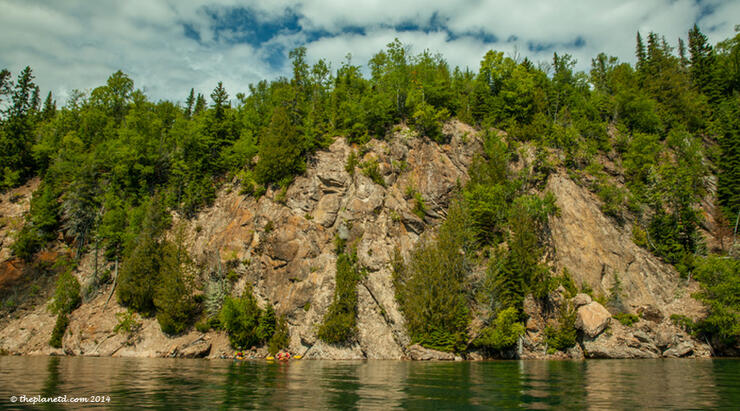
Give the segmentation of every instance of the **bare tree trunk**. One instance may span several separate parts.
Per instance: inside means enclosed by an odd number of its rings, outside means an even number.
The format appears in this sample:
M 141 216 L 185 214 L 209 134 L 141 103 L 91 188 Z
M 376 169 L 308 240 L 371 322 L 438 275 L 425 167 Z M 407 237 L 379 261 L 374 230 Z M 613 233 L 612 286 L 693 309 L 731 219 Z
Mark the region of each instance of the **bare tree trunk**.
M 117 284 L 118 266 L 118 256 L 116 256 L 115 267 L 114 278 L 113 283 L 113 287 L 112 287 L 108 297 L 104 306 L 108 306 L 107 305 L 111 298 L 115 289 Z

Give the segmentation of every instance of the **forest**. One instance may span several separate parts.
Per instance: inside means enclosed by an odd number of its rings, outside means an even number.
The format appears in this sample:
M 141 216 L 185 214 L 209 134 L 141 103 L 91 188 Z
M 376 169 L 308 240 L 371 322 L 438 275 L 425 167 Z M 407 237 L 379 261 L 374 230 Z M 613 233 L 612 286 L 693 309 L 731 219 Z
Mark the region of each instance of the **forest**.
M 284 188 L 306 169 L 309 158 L 341 135 L 358 147 L 372 139 L 385 139 L 396 124 L 407 124 L 420 135 L 444 145 L 443 123 L 453 118 L 482 130 L 485 146 L 434 238 L 423 239 L 407 259 L 397 255 L 393 262 L 395 291 L 412 341 L 439 350 L 461 352 L 474 347 L 498 353 L 512 348 L 523 329 L 522 301 L 527 293 L 542 299 L 556 286 L 576 289 L 566 273 L 557 273 L 542 262 L 549 216 L 559 212 L 551 195 L 541 192 L 548 175 L 560 167 L 592 190 L 602 202 L 602 211 L 617 222 L 633 221 L 633 241 L 702 285 L 696 297 L 708 307 L 708 317 L 696 323 L 676 317 L 690 332 L 709 338 L 715 346 L 736 344 L 740 337 L 740 263 L 733 249 L 740 210 L 740 33 L 713 45 L 696 25 L 674 45 L 657 33 L 636 33 L 634 66 L 602 52 L 591 60 L 590 72 L 577 71 L 573 56 L 555 53 L 550 62 L 535 62 L 491 50 L 482 57 L 478 71 L 450 67 L 443 56 L 427 50 L 415 55 L 397 39 L 370 58 L 365 70 L 349 56 L 336 70 L 326 61 L 307 62 L 305 47 L 289 52 L 293 76 L 261 81 L 232 96 L 219 82 L 208 96 L 183 89 L 184 102 L 152 101 L 121 70 L 111 74 L 106 83 L 88 92 L 74 90 L 63 104 L 37 86 L 30 66 L 16 74 L 0 71 L 0 192 L 17 187 L 34 177 L 42 180 L 11 250 L 17 258 L 32 264 L 38 252 L 60 238 L 75 252 L 71 262 L 90 250 L 121 267 L 115 296 L 121 304 L 144 316 L 156 316 L 164 332 L 175 335 L 193 326 L 193 318 L 200 318 L 198 329 L 222 328 L 228 332 L 235 347 L 266 343 L 273 352 L 288 344 L 284 320 L 271 306 L 260 308 L 249 291 L 234 298 L 222 289 L 207 291 L 204 298 L 194 295 L 191 275 L 193 264 L 180 242 L 162 235 L 172 227 L 172 212 L 189 219 L 214 202 L 218 188 L 227 181 L 237 181 L 243 196 L 261 197 L 269 187 Z M 350 244 L 337 243 L 337 290 L 319 331 L 319 338 L 337 345 L 351 340 L 356 332 L 356 284 L 362 273 Z M 80 303 L 80 286 L 68 272 L 60 276 L 54 308 L 59 317 L 52 344 L 59 344 L 68 313 Z M 699 205 L 712 189 L 717 191 L 712 213 L 722 245 L 710 249 L 699 231 L 705 218 Z M 549 346 L 562 350 L 575 343 L 572 312 L 562 312 L 560 327 L 548 330 Z M 537 147 L 537 162 L 528 173 L 514 174 L 506 167 L 524 143 Z M 491 313 L 484 329 L 475 336 L 468 335 L 472 300 L 485 301 Z M 471 292 L 465 276 L 481 253 L 488 261 L 485 287 Z M 611 183 L 596 158 L 601 155 L 616 159 L 624 170 L 624 187 Z M 505 140 L 493 129 L 506 131 Z M 554 160 L 549 151 L 563 154 Z

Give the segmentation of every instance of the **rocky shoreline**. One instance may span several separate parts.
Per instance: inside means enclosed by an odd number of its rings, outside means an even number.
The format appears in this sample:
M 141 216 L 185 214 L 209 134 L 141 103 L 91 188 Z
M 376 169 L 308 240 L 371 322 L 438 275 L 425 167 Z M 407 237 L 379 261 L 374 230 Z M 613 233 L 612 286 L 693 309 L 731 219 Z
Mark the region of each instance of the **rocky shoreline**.
M 456 121 L 444 126 L 451 143 L 442 145 L 415 136 L 405 127 L 385 141 L 372 140 L 360 154 L 359 161 L 376 161 L 382 185 L 360 172 L 349 173 L 345 167 L 350 152 L 357 150 L 338 137 L 328 150 L 317 152 L 306 171 L 283 193 L 271 190 L 259 199 L 238 195 L 238 185 L 225 184 L 213 205 L 191 220 L 175 219 L 175 224 L 183 226 L 189 253 L 206 267 L 227 266 L 237 275 L 232 292 L 237 295 L 250 284 L 260 304 L 273 303 L 279 314 L 286 314 L 290 336 L 289 352 L 304 353 L 306 359 L 337 359 L 484 360 L 491 356 L 473 350 L 464 357 L 411 345 L 393 290 L 390 260 L 396 247 L 406 255 L 418 240 L 442 221 L 454 188 L 468 180 L 467 169 L 482 143 L 475 129 Z M 596 196 L 560 170 L 547 179 L 546 189 L 555 195 L 560 214 L 551 218 L 550 248 L 547 259 L 554 272 L 568 271 L 576 284 L 602 297 L 619 281 L 622 292 L 620 312 L 635 314 L 637 321 L 629 327 L 618 322 L 604 305 L 585 293 L 568 296 L 562 287 L 551 293 L 546 302 L 525 299 L 526 331 L 516 351 L 506 356 L 529 359 L 638 358 L 710 358 L 711 346 L 695 339 L 671 321 L 670 316 L 676 313 L 695 320 L 705 315 L 704 307 L 691 297 L 699 285 L 681 278 L 677 271 L 632 242 L 630 221 L 620 226 L 601 212 Z M 129 335 L 113 331 L 125 310 L 112 297 L 115 278 L 87 296 L 82 305 L 70 314 L 70 324 L 59 350 L 48 345 L 55 318 L 40 300 L 0 319 L 0 351 L 13 355 L 57 355 L 202 358 L 219 358 L 234 354 L 224 333 L 193 331 L 174 337 L 163 334 L 154 318 L 138 318 L 139 327 Z M 356 343 L 342 348 L 318 341 L 315 331 L 332 299 L 336 257 L 332 239 L 339 234 L 356 239 L 358 262 L 368 273 L 358 287 L 358 333 Z M 544 330 L 556 322 L 558 308 L 567 303 L 577 310 L 578 344 L 566 352 L 548 352 Z M 23 276 L 24 268 L 10 259 L 9 244 L 17 224 L 0 226 L 0 280 L 8 279 L 7 286 Z M 21 199 L 13 203 L 3 198 L 3 216 L 9 221 L 19 220 L 27 209 L 32 187 L 26 187 Z M 75 273 L 84 289 L 91 286 L 95 263 L 93 252 L 84 255 Z M 413 200 L 403 193 L 412 186 L 428 204 L 422 215 L 413 211 Z M 513 168 L 520 170 L 535 160 L 525 148 Z M 472 318 L 471 336 L 481 328 L 480 318 Z M 52 252 L 63 253 L 70 251 L 60 242 Z M 471 276 L 484 276 L 484 268 L 477 267 Z M 110 262 L 97 270 L 116 270 Z M 210 274 L 206 269 L 199 281 L 207 282 Z

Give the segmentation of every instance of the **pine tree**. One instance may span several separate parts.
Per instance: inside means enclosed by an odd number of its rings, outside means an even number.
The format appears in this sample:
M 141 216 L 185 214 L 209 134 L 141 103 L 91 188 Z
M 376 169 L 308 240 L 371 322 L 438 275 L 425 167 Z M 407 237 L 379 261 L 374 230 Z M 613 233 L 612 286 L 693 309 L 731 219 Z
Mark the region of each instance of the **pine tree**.
M 182 333 L 192 324 L 193 319 L 197 313 L 197 306 L 192 295 L 192 287 L 186 273 L 190 260 L 182 244 L 176 245 L 166 240 L 162 245 L 162 258 L 159 273 L 160 281 L 157 285 L 153 300 L 157 311 L 156 317 L 163 332 L 172 335 Z
M 269 341 L 272 337 L 276 329 L 277 323 L 276 314 L 274 308 L 272 304 L 268 304 L 267 307 L 259 319 L 259 324 L 256 331 L 258 337 L 260 341 L 265 342 Z
M 47 121 L 51 119 L 55 115 L 57 110 L 56 106 L 56 102 L 52 98 L 52 93 L 53 92 L 49 91 L 44 103 L 42 111 L 42 119 Z
M 40 93 L 40 89 L 39 86 L 35 86 L 32 93 L 30 101 L 31 101 L 30 106 L 30 112 L 35 114 L 36 113 L 40 111 L 41 107 Z
M 679 58 L 681 65 L 682 68 L 686 69 L 689 65 L 689 61 L 686 55 L 686 48 L 684 40 L 680 37 L 678 40 L 678 46 Z
M 636 48 L 637 66 L 636 66 L 638 70 L 642 70 L 646 61 L 646 53 L 642 38 L 638 30 L 636 38 Z
M 259 151 L 259 161 L 256 167 L 257 182 L 261 184 L 277 183 L 286 178 L 291 178 L 305 170 L 305 162 L 302 156 L 302 146 L 300 138 L 295 128 L 290 122 L 287 110 L 282 106 L 277 106 L 273 114 L 271 121 L 264 136 L 260 139 L 261 143 Z
M 227 107 L 227 103 L 229 96 L 225 89 L 224 89 L 221 81 L 219 81 L 217 86 L 211 94 L 211 98 L 213 101 L 214 117 L 218 122 L 224 118 L 224 112 Z
M 160 272 L 163 262 L 163 248 L 158 238 L 169 223 L 169 215 L 166 211 L 159 197 L 155 196 L 149 202 L 146 213 L 141 225 L 141 231 L 134 241 L 132 250 L 124 262 L 118 278 L 117 296 L 119 301 L 122 305 L 128 306 L 145 315 L 153 315 L 156 310 L 154 300 L 157 287 L 160 281 Z
M 188 98 L 186 100 L 185 116 L 188 118 L 192 117 L 195 101 L 194 90 L 195 89 L 191 88 Z
M 248 283 L 240 298 L 227 297 L 224 302 L 220 314 L 220 322 L 222 327 L 228 334 L 232 346 L 238 349 L 247 349 L 260 343 L 257 333 L 260 318 L 262 313 L 252 292 L 252 288 Z
M 205 110 L 207 106 L 207 103 L 204 96 L 202 94 L 198 93 L 192 115 L 195 116 L 199 114 Z
M 690 71 L 693 82 L 697 89 L 712 99 L 716 99 L 718 91 L 715 82 L 714 73 L 715 75 L 715 58 L 712 47 L 709 43 L 707 38 L 700 30 L 696 24 L 695 24 L 688 34 L 689 38 L 689 42 L 690 60 L 691 64 Z
M 718 139 L 720 149 L 717 194 L 720 203 L 728 219 L 734 223 L 737 214 L 740 210 L 740 98 L 736 97 L 722 104 L 717 112 L 718 123 L 722 126 L 723 132 Z
M 37 86 L 33 82 L 34 77 L 30 67 L 26 66 L 22 71 L 18 77 L 12 97 L 12 103 L 8 110 L 9 117 L 14 118 L 23 117 L 31 110 L 33 101 L 31 97 Z
M 11 91 L 11 75 L 10 71 L 6 69 L 2 69 L 0 72 L 0 103 L 4 102 L 4 96 L 9 95 Z

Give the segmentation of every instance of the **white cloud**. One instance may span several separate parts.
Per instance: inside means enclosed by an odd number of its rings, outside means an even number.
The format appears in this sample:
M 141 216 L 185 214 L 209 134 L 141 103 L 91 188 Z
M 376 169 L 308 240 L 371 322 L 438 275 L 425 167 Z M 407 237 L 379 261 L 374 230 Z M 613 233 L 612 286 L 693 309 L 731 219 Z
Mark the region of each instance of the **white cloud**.
M 353 53 L 353 64 L 366 64 L 369 58 L 396 37 L 411 45 L 414 53 L 426 49 L 442 53 L 451 65 L 477 69 L 480 58 L 491 47 L 511 54 L 516 47 L 521 55 L 536 61 L 550 60 L 553 51 L 572 53 L 579 62 L 578 69 L 588 69 L 592 57 L 603 51 L 627 61 L 634 61 L 635 32 L 656 31 L 674 45 L 700 16 L 704 6 L 714 11 L 698 20 L 702 30 L 715 42 L 734 35 L 734 17 L 740 15 L 740 2 L 711 0 L 699 4 L 693 0 L 618 1 L 608 0 L 597 2 L 567 1 L 503 0 L 499 1 L 467 0 L 455 2 L 436 0 L 376 0 L 349 2 L 344 0 L 262 1 L 214 0 L 205 2 L 166 0 L 95 1 L 4 0 L 0 17 L 0 65 L 16 73 L 26 65 L 33 67 L 39 85 L 45 90 L 54 90 L 60 103 L 72 88 L 88 89 L 101 85 L 112 72 L 122 69 L 154 99 L 183 100 L 191 86 L 207 95 L 221 79 L 232 96 L 246 90 L 249 83 L 288 74 L 287 65 L 276 68 L 270 65 L 269 58 L 299 45 L 306 45 L 310 62 L 324 56 L 337 69 L 347 53 Z M 224 19 L 231 7 L 248 7 L 260 21 L 278 21 L 291 9 L 304 31 L 295 33 L 277 33 L 270 39 L 242 44 L 227 41 L 228 35 L 216 35 L 213 19 L 205 12 L 206 8 Z M 198 31 L 200 42 L 186 37 L 183 23 Z M 403 24 L 421 29 L 413 31 L 398 31 L 393 28 Z M 479 33 L 498 38 L 498 43 L 487 44 Z M 318 29 L 330 35 L 316 39 L 308 34 Z M 529 44 L 555 47 L 539 51 L 529 51 Z M 345 32 L 348 27 L 361 28 L 362 32 Z M 572 45 L 579 37 L 585 43 L 579 47 Z M 240 28 L 229 34 L 238 37 Z

